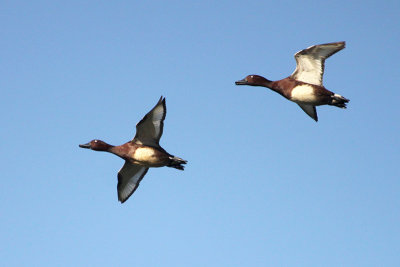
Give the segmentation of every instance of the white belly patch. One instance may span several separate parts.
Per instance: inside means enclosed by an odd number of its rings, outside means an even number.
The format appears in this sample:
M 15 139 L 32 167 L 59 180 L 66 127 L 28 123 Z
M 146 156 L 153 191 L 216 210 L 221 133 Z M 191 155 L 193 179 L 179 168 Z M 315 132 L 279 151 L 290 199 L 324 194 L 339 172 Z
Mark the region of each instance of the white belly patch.
M 312 86 L 306 85 L 301 85 L 294 87 L 291 93 L 291 100 L 295 102 L 308 103 L 313 103 L 317 101 L 317 99 L 315 95 L 314 94 L 314 89 Z
M 145 163 L 154 163 L 158 160 L 157 159 L 155 156 L 154 149 L 150 148 L 142 147 L 144 148 L 137 148 L 135 151 L 133 158 L 137 161 Z

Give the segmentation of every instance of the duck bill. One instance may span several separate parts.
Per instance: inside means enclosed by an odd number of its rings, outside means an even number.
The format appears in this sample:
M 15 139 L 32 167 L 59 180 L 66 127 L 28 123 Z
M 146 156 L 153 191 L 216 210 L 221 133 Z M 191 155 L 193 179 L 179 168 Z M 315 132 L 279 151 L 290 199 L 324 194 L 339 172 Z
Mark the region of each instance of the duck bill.
M 248 84 L 246 80 L 244 79 L 240 80 L 239 80 L 234 83 L 237 85 L 247 85 Z
M 86 144 L 79 144 L 79 147 L 89 149 L 91 148 L 90 142 Z

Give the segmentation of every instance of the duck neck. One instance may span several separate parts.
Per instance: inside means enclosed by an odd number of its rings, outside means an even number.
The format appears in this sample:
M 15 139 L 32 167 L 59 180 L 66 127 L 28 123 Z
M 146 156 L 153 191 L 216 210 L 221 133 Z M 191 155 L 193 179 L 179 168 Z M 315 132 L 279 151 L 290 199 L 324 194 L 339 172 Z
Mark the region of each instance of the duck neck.
M 118 155 L 118 152 L 119 154 L 121 149 L 117 146 L 114 146 L 110 145 L 106 151 L 114 154 Z
M 273 86 L 272 85 L 273 82 L 261 76 L 258 76 L 258 75 L 253 78 L 254 79 L 252 83 L 251 83 L 248 85 L 259 86 L 266 87 L 272 89 Z
M 282 95 L 282 91 L 280 87 L 279 88 L 278 84 L 273 81 L 271 81 L 267 79 L 264 78 L 261 82 L 260 85 L 261 86 L 271 89 L 273 91 Z
M 128 156 L 129 151 L 129 147 L 124 144 L 125 145 L 118 146 L 114 146 L 110 145 L 109 149 L 107 151 L 120 157 L 124 159 Z

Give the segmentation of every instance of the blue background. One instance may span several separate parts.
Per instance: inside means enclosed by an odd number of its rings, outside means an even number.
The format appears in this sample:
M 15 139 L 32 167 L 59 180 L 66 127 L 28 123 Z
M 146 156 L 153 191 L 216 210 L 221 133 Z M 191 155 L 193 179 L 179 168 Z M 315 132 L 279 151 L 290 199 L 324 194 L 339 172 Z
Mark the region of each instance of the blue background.
M 0 265 L 6 266 L 400 266 L 399 195 L 399 85 L 400 1 L 193 1 L 2 1 L 0 8 L 1 166 L 0 223 Z M 80 149 L 77 145 L 98 138 L 117 146 L 133 138 L 136 124 L 155 104 L 161 95 L 165 95 L 168 109 L 161 145 L 170 153 L 188 160 L 185 172 L 170 168 L 151 168 L 134 195 L 122 206 L 117 200 L 117 173 L 123 163 L 121 159 L 109 154 Z M 319 123 L 314 122 L 296 105 L 267 89 L 259 87 L 234 86 L 234 82 L 250 74 L 260 74 L 272 80 L 281 79 L 291 74 L 295 67 L 294 53 L 311 45 L 346 40 L 346 48 L 327 60 L 324 81 L 326 88 L 351 100 L 347 110 L 326 106 L 318 107 Z

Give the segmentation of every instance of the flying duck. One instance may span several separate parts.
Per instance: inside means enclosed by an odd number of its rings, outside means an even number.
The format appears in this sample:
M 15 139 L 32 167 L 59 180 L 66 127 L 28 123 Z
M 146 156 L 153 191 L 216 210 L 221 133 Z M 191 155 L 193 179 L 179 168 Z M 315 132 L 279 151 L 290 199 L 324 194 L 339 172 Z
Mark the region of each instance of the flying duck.
M 187 161 L 172 155 L 167 152 L 159 145 L 159 141 L 163 132 L 164 122 L 166 115 L 166 107 L 165 98 L 161 97 L 153 109 L 148 112 L 136 126 L 136 135 L 131 141 L 119 146 L 113 146 L 97 139 L 93 140 L 86 144 L 80 145 L 78 147 L 99 151 L 103 151 L 112 153 L 124 159 L 125 163 L 118 173 L 118 183 L 117 185 L 118 199 L 122 204 L 133 194 L 150 167 L 160 167 L 165 166 L 175 168 L 180 170 L 184 170 L 184 165 Z
M 304 112 L 316 121 L 318 121 L 316 106 L 325 105 L 330 105 L 342 108 L 346 108 L 346 104 L 349 100 L 342 96 L 334 93 L 326 89 L 323 85 L 324 64 L 326 59 L 337 52 L 345 48 L 345 42 L 336 42 L 311 46 L 296 53 L 295 57 L 297 65 L 295 70 L 289 77 L 276 81 L 271 81 L 259 75 L 249 75 L 243 79 L 235 82 L 236 85 L 240 85 L 261 86 L 266 87 L 278 93 L 284 97 L 298 104 Z

